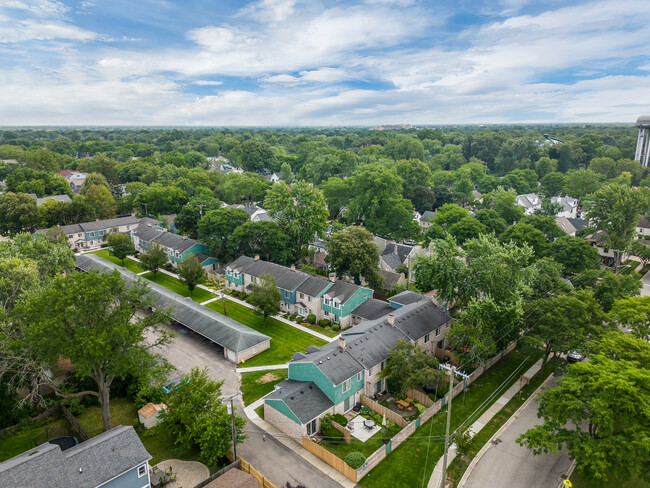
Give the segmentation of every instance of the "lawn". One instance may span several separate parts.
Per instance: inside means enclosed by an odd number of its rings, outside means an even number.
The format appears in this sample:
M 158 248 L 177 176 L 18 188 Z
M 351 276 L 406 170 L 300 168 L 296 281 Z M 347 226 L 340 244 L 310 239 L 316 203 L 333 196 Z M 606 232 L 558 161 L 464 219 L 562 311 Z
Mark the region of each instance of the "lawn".
M 323 346 L 326 342 L 310 334 L 301 331 L 277 320 L 269 317 L 265 327 L 263 316 L 255 311 L 244 306 L 228 300 L 226 306 L 227 316 L 271 337 L 271 341 L 269 349 L 245 361 L 241 366 L 258 366 L 280 364 L 284 364 L 288 362 L 295 352 L 304 352 L 309 345 Z M 223 315 L 223 306 L 220 299 L 205 306 Z
M 420 486 L 430 478 L 434 468 L 444 449 L 444 442 L 438 437 L 444 435 L 445 429 L 446 409 L 442 409 L 428 422 L 424 424 L 406 441 L 391 453 L 357 484 L 365 488 L 393 488 L 397 486 Z M 456 428 L 484 402 L 497 387 L 524 361 L 521 371 L 525 371 L 537 360 L 537 356 L 528 358 L 515 350 L 476 380 L 465 394 L 461 393 L 452 403 L 451 430 Z M 502 391 L 518 380 L 518 375 L 515 375 L 506 382 Z M 486 409 L 500 396 L 498 395 L 482 408 Z
M 158 272 L 154 278 L 153 272 L 149 272 L 141 276 L 153 282 L 165 287 L 178 294 L 185 297 L 189 297 L 190 293 L 188 288 L 189 287 L 176 278 L 161 272 Z M 215 295 L 201 288 L 196 287 L 194 290 L 191 297 L 195 302 L 201 303 L 215 297 Z
M 118 265 L 125 267 L 130 271 L 136 273 L 140 273 L 146 270 L 140 265 L 140 263 L 132 259 L 128 258 L 124 259 L 124 265 L 122 265 L 121 260 L 111 255 L 107 249 L 102 249 L 91 253 Z
M 270 370 L 247 372 L 241 373 L 241 388 L 244 404 L 249 405 L 265 395 L 273 391 L 275 385 L 287 378 L 288 374 L 288 370 L 284 369 L 278 370 Z
M 461 457 L 458 455 L 450 465 L 448 471 L 448 476 L 453 482 L 453 487 L 457 486 L 471 461 L 480 450 L 512 415 L 516 412 L 532 393 L 536 390 L 552 371 L 552 364 L 547 363 L 546 367 L 532 378 L 529 384 L 523 386 L 519 393 L 506 404 L 471 441 L 470 451 L 467 456 Z
M 131 400 L 124 398 L 116 398 L 111 400 L 109 409 L 111 417 L 112 426 L 124 425 L 131 427 L 138 418 L 137 411 L 134 404 Z M 101 410 L 99 406 L 86 407 L 82 413 L 76 416 L 77 419 L 91 437 L 98 435 L 103 431 L 103 423 L 101 414 Z
M 575 470 L 571 477 L 569 478 L 572 483 L 574 488 L 650 488 L 650 483 L 641 480 L 635 475 L 632 476 L 631 480 L 625 483 L 620 482 L 612 477 L 610 477 L 609 481 L 605 483 L 599 483 L 585 479 L 576 472 Z
M 261 405 L 255 409 L 255 411 L 261 419 L 264 419 L 264 404 Z
M 9 431 L 0 436 L 0 462 L 4 461 L 26 451 L 55 437 L 70 435 L 70 425 L 66 420 L 57 416 L 47 419 Z

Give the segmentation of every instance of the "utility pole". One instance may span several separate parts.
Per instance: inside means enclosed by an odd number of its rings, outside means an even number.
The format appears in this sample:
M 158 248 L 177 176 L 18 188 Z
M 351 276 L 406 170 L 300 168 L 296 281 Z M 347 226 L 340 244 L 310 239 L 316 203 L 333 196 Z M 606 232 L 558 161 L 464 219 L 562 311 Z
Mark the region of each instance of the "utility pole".
M 441 481 L 440 488 L 445 488 L 445 483 L 447 463 L 447 459 L 449 447 L 449 438 L 451 418 L 452 390 L 453 392 L 453 380 L 455 368 L 453 364 L 449 370 L 449 389 L 447 410 L 446 429 L 445 442 L 445 446 L 442 469 L 442 476 Z
M 199 207 L 200 213 L 200 218 L 202 218 L 202 208 L 207 205 L 203 204 L 198 204 L 197 206 Z
M 236 448 L 236 441 L 235 418 L 235 411 L 232 398 L 230 398 L 230 402 L 228 406 L 228 412 L 231 416 L 232 422 L 231 421 L 232 429 L 232 433 L 233 451 L 234 461 L 238 460 L 237 459 Z

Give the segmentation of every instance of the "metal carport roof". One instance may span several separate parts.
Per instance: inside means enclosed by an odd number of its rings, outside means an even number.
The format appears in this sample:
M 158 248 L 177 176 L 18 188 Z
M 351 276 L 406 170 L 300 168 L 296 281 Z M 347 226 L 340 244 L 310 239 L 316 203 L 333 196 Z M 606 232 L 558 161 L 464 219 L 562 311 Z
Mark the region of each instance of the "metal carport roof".
M 184 326 L 227 349 L 238 353 L 264 342 L 270 337 L 201 305 L 195 302 L 188 297 L 183 297 L 160 285 L 141 278 L 134 273 L 118 266 L 113 263 L 93 254 L 78 255 L 76 264 L 79 269 L 86 271 L 92 268 L 97 269 L 101 272 L 111 272 L 116 269 L 127 281 L 133 282 L 140 280 L 149 286 L 151 290 L 150 294 L 156 301 L 156 307 L 160 309 L 172 309 L 171 318 Z

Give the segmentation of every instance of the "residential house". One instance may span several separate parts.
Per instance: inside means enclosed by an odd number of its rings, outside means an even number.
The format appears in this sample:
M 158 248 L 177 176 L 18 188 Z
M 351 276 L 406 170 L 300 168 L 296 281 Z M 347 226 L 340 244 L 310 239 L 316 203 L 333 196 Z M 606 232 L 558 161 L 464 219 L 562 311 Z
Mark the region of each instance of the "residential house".
M 433 355 L 439 344 L 444 346 L 444 336 L 451 320 L 450 316 L 438 308 L 430 301 L 422 301 L 403 306 L 379 318 L 363 322 L 342 333 L 338 340 L 321 347 L 311 346 L 303 353 L 296 353 L 288 364 L 288 379 L 276 385 L 275 390 L 264 398 L 264 412 L 265 420 L 302 445 L 302 435 L 312 436 L 319 431 L 321 418 L 328 413 L 346 413 L 358 403 L 361 395 L 374 396 L 386 390 L 386 379 L 378 376 L 386 368 L 390 350 L 399 340 L 418 343 L 426 351 Z
M 541 209 L 542 202 L 540 198 L 537 194 L 533 193 L 517 195 L 516 200 L 517 205 L 524 207 L 524 215 L 532 215 L 536 210 Z
M 550 199 L 552 203 L 558 204 L 562 206 L 563 210 L 558 213 L 556 217 L 563 217 L 575 219 L 579 217 L 578 210 L 578 200 L 574 198 L 563 196 L 555 196 Z
M 564 232 L 570 236 L 575 236 L 577 230 L 570 220 L 566 217 L 556 217 L 556 223 Z
M 391 271 L 387 271 L 383 269 L 380 269 L 379 272 L 384 279 L 383 290 L 386 293 L 390 292 L 395 286 L 400 285 L 405 285 L 407 282 L 405 274 Z
M 245 211 L 249 214 L 250 220 L 254 222 L 265 221 L 275 221 L 270 216 L 266 210 L 256 205 L 252 204 L 235 204 L 233 205 L 224 205 L 224 207 L 231 208 L 239 208 Z
M 140 252 L 145 252 L 149 249 L 156 243 L 161 245 L 164 249 L 172 266 L 177 267 L 179 263 L 189 256 L 195 255 L 207 271 L 215 271 L 218 267 L 219 262 L 217 258 L 209 256 L 210 250 L 208 246 L 193 239 L 158 228 L 142 226 L 133 230 L 129 233 L 136 249 Z
M 403 265 L 412 265 L 417 251 L 415 246 L 403 244 L 399 244 L 393 241 L 390 241 L 380 237 L 375 237 L 375 244 L 378 246 L 380 254 L 380 261 L 379 266 L 381 270 L 396 272 L 399 267 Z M 424 251 L 421 247 L 417 246 L 420 251 Z
M 68 488 L 148 488 L 150 483 L 148 462 L 151 458 L 132 426 L 118 426 L 86 441 L 64 450 L 55 443 L 44 443 L 6 461 L 0 463 L 0 488 L 40 488 L 45 487 Z
M 435 217 L 436 213 L 437 212 L 431 211 L 425 211 L 421 216 L 418 222 L 422 230 L 422 233 L 426 233 L 427 229 L 429 228 L 431 224 L 431 220 Z
M 256 281 L 264 275 L 269 274 L 273 276 L 281 296 L 281 311 L 304 316 L 314 314 L 318 320 L 328 319 L 344 328 L 351 324 L 351 312 L 364 301 L 372 297 L 372 290 L 368 288 L 341 281 L 329 280 L 320 277 L 312 276 L 296 270 L 294 266 L 289 268 L 255 258 L 241 256 L 224 268 L 225 276 L 229 287 L 240 291 L 249 292 Z
M 217 478 L 205 485 L 204 488 L 259 488 L 261 486 L 256 477 L 237 468 L 233 467 Z
M 141 226 L 152 227 L 152 228 L 162 230 L 162 226 L 160 221 L 149 218 L 139 218 L 131 216 L 117 218 L 60 226 L 60 228 L 68 237 L 68 241 L 71 248 L 76 249 L 88 249 L 99 248 L 103 242 L 103 236 L 112 231 L 127 233 Z M 35 232 L 37 239 L 39 234 L 46 232 L 46 229 L 40 229 Z
M 87 173 L 75 170 L 66 170 L 58 173 L 62 176 L 67 180 L 73 193 L 77 194 L 80 190 L 88 175 Z
M 53 195 L 39 198 L 34 194 L 30 194 L 36 201 L 38 207 L 42 206 L 45 202 L 50 200 L 57 201 L 63 203 L 71 203 L 71 198 L 67 195 Z
M 637 237 L 641 239 L 647 239 L 650 234 L 650 221 L 648 221 L 646 216 L 642 216 L 638 221 L 636 228 Z
M 591 245 L 597 249 L 601 259 L 602 264 L 609 267 L 614 266 L 616 261 L 616 251 L 609 247 L 609 236 L 607 232 L 603 230 L 598 230 L 585 238 Z M 626 261 L 627 257 L 626 252 L 620 252 L 620 262 Z
M 432 302 L 431 298 L 408 290 L 402 292 L 393 296 L 386 301 L 375 299 L 367 300 L 357 307 L 352 313 L 352 320 L 354 325 L 358 324 L 366 320 L 374 320 L 384 316 L 389 313 L 403 306 L 418 302 L 425 301 Z
M 268 175 L 265 176 L 266 180 L 272 183 L 277 183 L 281 181 L 281 174 L 278 172 L 274 173 L 272 173 Z

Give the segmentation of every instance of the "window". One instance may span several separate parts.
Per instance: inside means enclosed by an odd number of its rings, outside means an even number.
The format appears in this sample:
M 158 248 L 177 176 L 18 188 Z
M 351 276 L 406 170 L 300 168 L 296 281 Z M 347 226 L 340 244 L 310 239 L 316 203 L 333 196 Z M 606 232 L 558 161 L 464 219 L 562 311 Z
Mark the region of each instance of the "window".
M 299 314 L 303 316 L 307 315 L 306 314 L 306 311 L 304 307 L 299 307 Z
M 324 305 L 328 305 L 329 307 L 330 303 L 330 299 L 328 298 L 324 298 L 323 301 L 324 301 Z
M 317 433 L 317 419 L 314 419 L 307 424 L 307 435 L 309 436 L 313 435 Z
M 82 237 L 82 234 L 80 233 L 79 232 L 78 237 Z
M 350 390 L 351 384 L 351 379 L 348 379 L 342 383 L 342 393 L 344 393 Z
M 232 275 L 232 271 L 228 268 L 226 270 L 226 275 Z
M 361 381 L 362 377 L 362 373 L 360 371 L 357 375 L 356 381 L 358 382 Z
M 70 239 L 73 238 L 73 235 L 68 235 L 68 239 L 69 237 Z
M 284 291 L 285 298 L 289 299 L 291 294 L 289 291 Z
M 340 303 L 339 301 L 335 299 L 333 302 L 333 307 L 339 309 L 340 307 Z
M 251 276 L 251 281 L 252 283 L 256 283 L 256 278 L 255 276 Z
M 304 293 L 300 293 L 300 299 L 304 299 Z
M 428 332 L 424 337 L 424 342 L 425 344 L 429 342 L 430 338 L 430 334 Z
M 144 464 L 138 467 L 138 478 L 139 478 L 146 475 L 147 471 L 146 466 L 146 464 Z
M 387 364 L 387 360 L 385 360 L 381 362 L 380 367 L 380 371 L 382 371 L 386 368 Z
M 329 317 L 329 313 L 328 311 L 324 311 L 324 316 Z
M 440 327 L 436 328 L 435 332 L 435 336 L 441 335 L 440 334 L 440 328 L 438 328 Z

